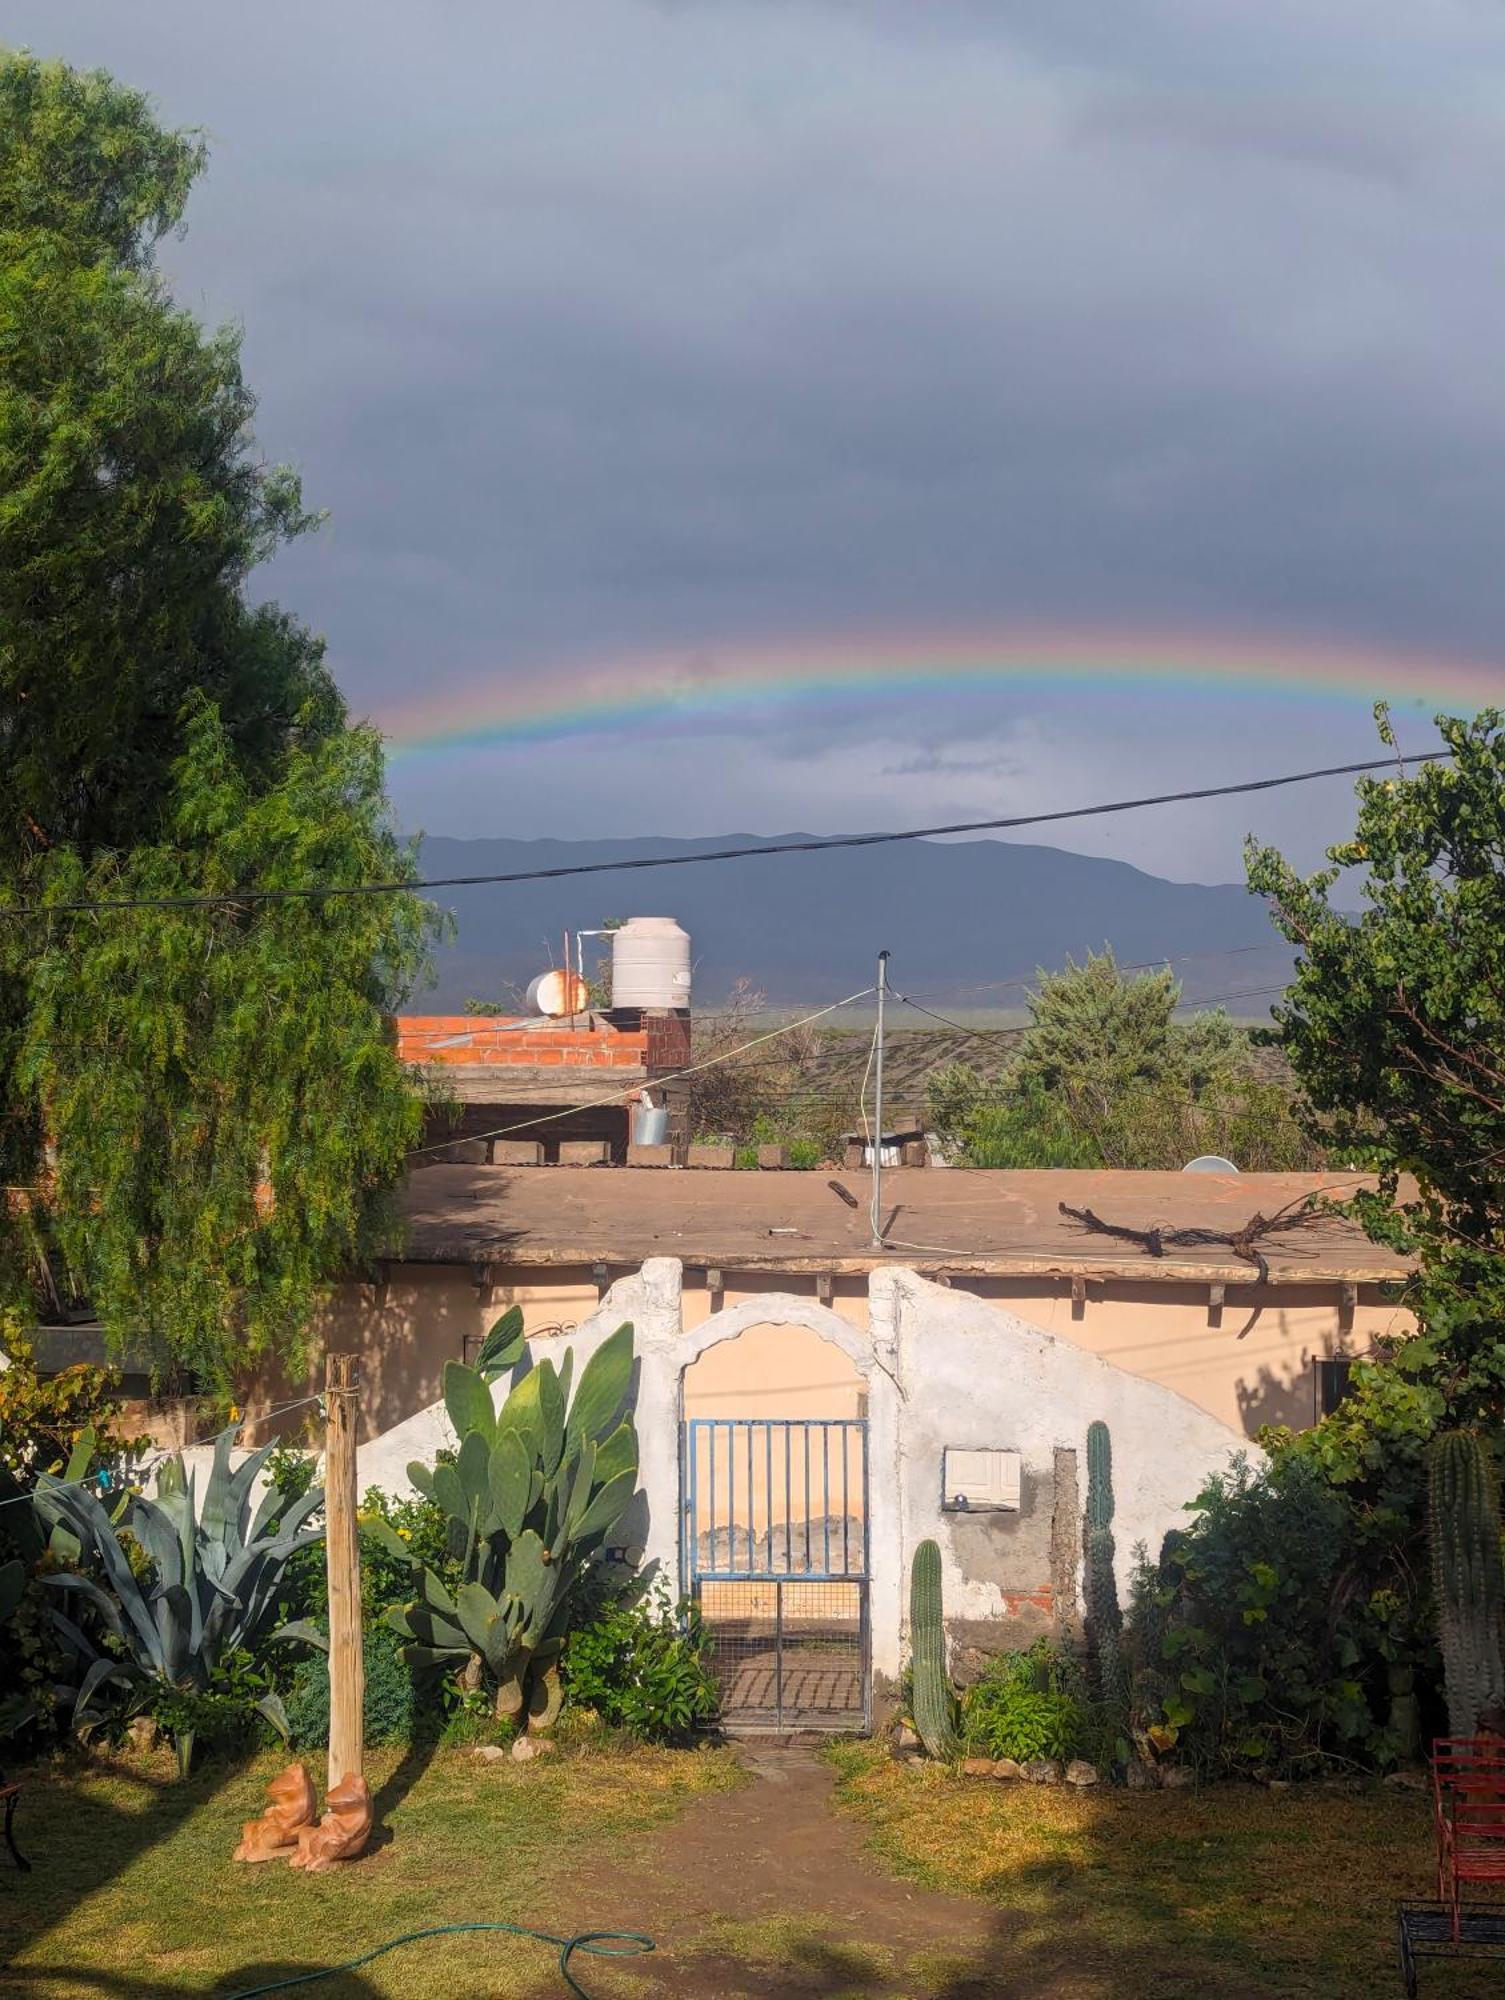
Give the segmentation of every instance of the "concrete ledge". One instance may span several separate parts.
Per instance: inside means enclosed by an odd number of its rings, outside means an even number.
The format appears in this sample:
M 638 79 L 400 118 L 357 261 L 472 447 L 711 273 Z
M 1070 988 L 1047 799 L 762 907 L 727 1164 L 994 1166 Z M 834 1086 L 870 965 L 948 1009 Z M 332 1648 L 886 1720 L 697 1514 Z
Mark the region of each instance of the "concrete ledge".
M 492 1142 L 492 1164 L 496 1166 L 513 1167 L 536 1166 L 541 1164 L 543 1155 L 542 1142 L 535 1140 L 507 1140 L 499 1139 Z
M 674 1149 L 670 1144 L 654 1145 L 628 1144 L 627 1163 L 630 1167 L 645 1167 L 666 1168 L 674 1165 Z
M 731 1169 L 736 1161 L 733 1147 L 704 1144 L 692 1144 L 688 1149 L 687 1164 L 690 1168 L 703 1169 Z
M 780 1170 L 787 1166 L 787 1150 L 783 1145 L 760 1145 L 757 1150 L 757 1165 L 760 1170 Z
M 562 1166 L 592 1166 L 608 1163 L 610 1156 L 609 1140 L 603 1139 L 565 1139 L 560 1141 L 558 1147 L 558 1163 Z
M 488 1163 L 488 1141 L 476 1140 L 458 1140 L 438 1148 L 428 1150 L 410 1159 L 410 1166 L 417 1167 L 448 1165 L 484 1165 Z

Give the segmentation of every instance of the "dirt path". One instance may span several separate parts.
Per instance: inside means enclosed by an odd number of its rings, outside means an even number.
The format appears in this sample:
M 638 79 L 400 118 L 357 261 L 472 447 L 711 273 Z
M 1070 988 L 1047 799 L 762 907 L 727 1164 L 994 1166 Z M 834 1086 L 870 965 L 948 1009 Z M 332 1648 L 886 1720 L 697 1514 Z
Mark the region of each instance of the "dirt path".
M 780 2000 L 780 1996 L 914 1996 L 914 2000 L 981 2000 L 999 1990 L 983 1977 L 999 1917 L 980 1903 L 933 1893 L 890 1877 L 864 1853 L 859 1827 L 831 1810 L 832 1773 L 808 1750 L 763 1750 L 742 1755 L 754 1781 L 737 1792 L 704 1797 L 606 1881 L 578 1884 L 601 1923 L 651 1928 L 663 1955 L 652 1960 L 652 1991 L 692 2000 Z

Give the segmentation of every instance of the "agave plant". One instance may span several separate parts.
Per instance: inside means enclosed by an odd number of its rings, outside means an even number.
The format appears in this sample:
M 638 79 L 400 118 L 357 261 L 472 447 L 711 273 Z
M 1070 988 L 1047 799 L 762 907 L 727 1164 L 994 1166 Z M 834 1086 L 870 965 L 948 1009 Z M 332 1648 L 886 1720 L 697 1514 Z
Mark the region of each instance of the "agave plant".
M 44 1576 L 47 1588 L 89 1605 L 115 1643 L 102 1649 L 60 1604 L 53 1608 L 53 1622 L 74 1654 L 78 1682 L 58 1691 L 72 1702 L 75 1727 L 87 1727 L 100 1719 L 92 1705 L 102 1689 L 114 1685 L 139 1709 L 161 1690 L 201 1696 L 208 1690 L 222 1661 L 286 1638 L 324 1645 L 318 1630 L 302 1621 L 271 1630 L 285 1565 L 292 1553 L 321 1539 L 324 1530 L 303 1525 L 322 1503 L 322 1489 L 312 1489 L 292 1504 L 270 1490 L 251 1519 L 251 1488 L 272 1446 L 250 1454 L 232 1473 L 230 1461 L 235 1427 L 219 1434 L 201 1509 L 179 1453 L 168 1459 L 158 1473 L 155 1500 L 132 1494 L 118 1519 L 149 1560 L 144 1578 L 134 1571 L 111 1515 L 93 1491 L 42 1475 L 34 1498 L 38 1514 L 77 1539 L 80 1569 Z M 278 1696 L 269 1692 L 254 1704 L 286 1739 L 289 1727 Z M 180 1771 L 186 1775 L 193 1753 L 193 1727 L 179 1726 L 174 1732 Z
M 454 1463 L 410 1464 L 408 1477 L 447 1514 L 462 1580 L 453 1594 L 430 1568 L 417 1564 L 419 1596 L 387 1616 L 408 1642 L 402 1656 L 413 1667 L 460 1668 L 494 1686 L 496 1714 L 548 1727 L 557 1715 L 561 1694 L 557 1661 L 578 1598 L 578 1587 L 637 1488 L 638 1445 L 630 1417 L 618 1420 L 632 1374 L 632 1325 L 622 1325 L 587 1362 L 571 1402 L 572 1350 L 559 1369 L 540 1359 L 496 1410 L 489 1383 L 522 1357 L 522 1316 L 514 1307 L 492 1330 L 474 1368 L 452 1361 L 444 1369 L 444 1400 L 460 1444 Z M 412 1559 L 401 1540 L 373 1524 L 393 1553 Z
M 0 1564 L 0 1626 L 10 1621 L 20 1607 L 30 1581 L 44 1562 L 75 1564 L 81 1551 L 77 1537 L 64 1525 L 53 1525 L 49 1535 L 31 1500 L 30 1489 L 7 1467 L 0 1463 L 0 1507 L 4 1507 L 4 1537 L 18 1553 Z M 35 1701 L 25 1693 L 11 1692 L 0 1697 L 0 1737 L 11 1735 L 36 1717 Z M 79 1435 L 61 1476 L 66 1484 L 82 1483 L 95 1459 L 99 1441 L 92 1427 Z M 108 1474 L 98 1473 L 102 1492 L 108 1489 Z

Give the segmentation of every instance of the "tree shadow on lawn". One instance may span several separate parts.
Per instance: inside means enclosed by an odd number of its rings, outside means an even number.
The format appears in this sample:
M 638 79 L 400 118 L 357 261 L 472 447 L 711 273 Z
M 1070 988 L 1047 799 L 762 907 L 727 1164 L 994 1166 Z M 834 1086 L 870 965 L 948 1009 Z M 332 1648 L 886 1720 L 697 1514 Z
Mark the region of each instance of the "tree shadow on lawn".
M 38 1764 L 21 1774 L 25 1787 L 17 1820 L 18 1842 L 33 1866 L 29 1875 L 0 1866 L 0 1966 L 11 1963 L 39 1939 L 64 1928 L 74 1911 L 201 1813 L 215 1813 L 224 1821 L 224 1855 L 228 1863 L 243 1822 L 264 1809 L 262 1786 L 272 1769 L 264 1754 L 209 1761 L 183 1781 L 165 1752 L 148 1767 L 127 1758 L 69 1756 L 56 1766 Z M 371 1853 L 391 1842 L 390 1819 L 428 1769 L 438 1745 L 432 1740 L 408 1748 L 375 1793 Z M 44 1976 L 51 1983 L 70 1979 L 82 1990 L 160 1995 L 162 1987 L 95 1970 L 55 1971 L 49 1965 Z M 367 1984 L 331 1981 L 319 1989 L 321 1996 L 374 1992 Z M 0 1992 L 27 1989 L 41 1972 L 21 1976 L 0 1971 Z M 244 1980 L 229 1972 L 214 1990 L 229 1993 L 256 1984 L 250 1967 Z M 322 1790 L 322 1752 L 307 1757 Z M 119 1804 L 106 1795 L 106 1786 L 125 1795 Z M 308 1962 L 287 1971 L 317 1969 Z
M 33 1869 L 28 1875 L 7 1871 L 0 1886 L 0 1963 L 6 1963 L 61 1923 L 85 1899 L 102 1889 L 243 1777 L 251 1759 L 212 1762 L 182 1781 L 166 1753 L 152 1769 L 121 1759 L 72 1754 L 56 1765 L 36 1764 L 17 1773 L 24 1788 L 16 1818 L 17 1840 Z M 133 1807 L 101 1796 L 101 1779 L 125 1793 L 152 1793 Z
M 100 1996 L 100 2000 L 163 2000 L 164 1989 L 159 1979 L 142 1979 L 102 1971 L 95 1967 L 48 1966 L 41 1975 L 29 1973 L 14 1981 L 12 1975 L 0 1970 L 0 1994 L 11 1992 L 27 1995 L 49 1992 L 80 1996 Z M 296 1991 L 313 1990 L 308 1976 L 324 1970 L 319 1961 L 268 1959 L 246 1963 L 219 1976 L 210 1992 L 224 2000 L 253 1994 L 280 1981 L 306 1982 L 290 1989 Z M 356 1973 L 345 1972 L 318 1982 L 319 2000 L 380 2000 L 379 1989 Z

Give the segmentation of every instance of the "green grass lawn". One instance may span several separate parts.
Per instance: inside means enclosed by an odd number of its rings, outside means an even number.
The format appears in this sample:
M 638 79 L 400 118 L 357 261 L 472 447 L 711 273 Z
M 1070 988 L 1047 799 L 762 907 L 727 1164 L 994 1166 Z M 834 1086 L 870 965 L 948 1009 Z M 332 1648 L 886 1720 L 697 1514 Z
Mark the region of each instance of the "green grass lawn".
M 242 1820 L 257 1814 L 275 1755 L 238 1770 L 213 1765 L 179 1785 L 170 1758 L 67 1760 L 31 1773 L 19 1828 L 36 1873 L 0 1873 L 0 1989 L 36 2000 L 124 2000 L 241 1993 L 266 1981 L 354 1957 L 402 1931 L 450 1922 L 504 1919 L 564 1934 L 595 1927 L 642 1929 L 660 1937 L 660 1955 L 616 1967 L 576 1960 L 583 1985 L 600 2000 L 1123 2000 L 1260 2000 L 1296 1995 L 1348 2000 L 1399 1991 L 1394 1959 L 1394 1900 L 1429 1891 L 1430 1834 L 1425 1798 L 1387 1788 L 1266 1792 L 1248 1786 L 1146 1796 L 989 1784 L 853 1744 L 829 1751 L 834 1797 L 818 1773 L 748 1780 L 726 1750 L 676 1753 L 587 1741 L 528 1766 L 482 1763 L 459 1751 L 368 1757 L 382 1812 L 379 1843 L 357 1866 L 310 1880 L 275 1863 L 252 1869 L 230 1861 Z M 313 2000 L 563 2000 L 553 1953 L 521 1940 L 455 1936 L 406 1950 L 307 1990 Z M 1423 2000 L 1498 1994 L 1500 1967 L 1426 1967 Z
M 998 1912 L 996 1974 L 1003 1992 L 1031 1990 L 1015 1983 L 1031 1968 L 1041 1995 L 1222 1997 L 1302 1994 L 1349 2000 L 1400 1990 L 1395 1954 L 1396 1899 L 1433 1894 L 1429 1805 L 1422 1794 L 1380 1786 L 1355 1791 L 1307 1785 L 1276 1793 L 1245 1785 L 1145 1795 L 1104 1788 L 1083 1793 L 954 1777 L 937 1766 L 897 1763 L 862 1745 L 831 1752 L 838 1773 L 837 1804 L 864 1825 L 873 1853 L 899 1875 L 932 1887 L 986 1899 Z M 1504 1966 L 1424 1968 L 1423 1993 L 1434 1998 L 1498 1993 Z
M 725 1752 L 573 1751 L 524 1767 L 482 1764 L 461 1752 L 368 1754 L 368 1776 L 383 1808 L 383 1842 L 358 1867 L 310 1878 L 275 1862 L 252 1868 L 230 1860 L 243 1821 L 261 1811 L 265 1781 L 286 1759 L 268 1755 L 236 1773 L 211 1766 L 180 1785 L 170 1759 L 63 1764 L 29 1779 L 20 1829 L 35 1872 L 0 1878 L 0 1989 L 48 2000 L 87 1996 L 228 1995 L 276 1976 L 349 1958 L 402 1931 L 452 1921 L 500 1918 L 565 1933 L 610 1920 L 612 1857 L 674 1816 L 686 1799 L 739 1781 Z M 546 1948 L 529 1943 L 471 1937 L 441 1940 L 393 1954 L 358 1974 L 309 1989 L 323 2000 L 352 2000 L 352 1996 L 559 1995 L 565 1991 Z M 613 1996 L 654 1990 L 621 1970 L 601 1980 L 595 1963 L 575 1961 L 587 1988 Z M 651 1909 L 620 1914 L 651 1932 Z

